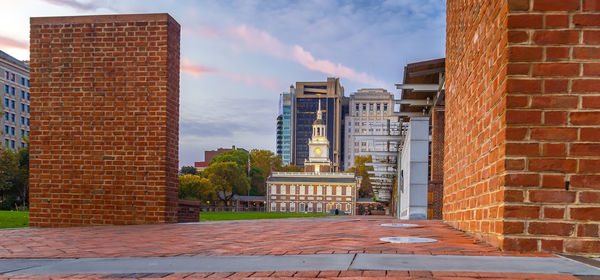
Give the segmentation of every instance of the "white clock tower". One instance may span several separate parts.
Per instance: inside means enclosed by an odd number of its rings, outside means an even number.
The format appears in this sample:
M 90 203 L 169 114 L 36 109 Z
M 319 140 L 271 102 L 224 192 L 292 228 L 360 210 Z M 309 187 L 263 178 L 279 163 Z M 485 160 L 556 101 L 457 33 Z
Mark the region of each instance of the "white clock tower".
M 327 138 L 326 129 L 326 124 L 322 118 L 322 113 L 320 99 L 317 114 L 317 118 L 314 122 L 312 127 L 313 129 L 312 137 L 309 142 L 309 158 L 305 162 L 305 172 L 313 172 L 317 173 L 322 172 L 331 172 L 331 163 L 329 157 L 329 142 Z

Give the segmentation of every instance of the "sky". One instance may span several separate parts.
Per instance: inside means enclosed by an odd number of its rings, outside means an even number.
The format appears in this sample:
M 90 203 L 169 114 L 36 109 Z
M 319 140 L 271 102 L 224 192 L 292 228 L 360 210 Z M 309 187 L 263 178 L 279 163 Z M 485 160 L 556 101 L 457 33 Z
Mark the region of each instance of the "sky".
M 180 167 L 204 160 L 204 151 L 233 145 L 250 150 L 254 148 L 275 151 L 276 120 L 280 93 L 289 90 L 289 86 L 298 81 L 324 81 L 328 77 L 339 77 L 347 97 L 361 88 L 383 88 L 399 96 L 393 84 L 402 82 L 403 68 L 408 63 L 445 57 L 445 0 L 298 0 L 294 1 L 280 0 L 201 1 L 183 0 L 143 1 L 123 0 L 9 0 L 2 3 L 4 13 L 0 20 L 0 49 L 21 60 L 29 60 L 29 17 L 85 15 L 94 14 L 168 13 L 181 24 L 180 147 Z

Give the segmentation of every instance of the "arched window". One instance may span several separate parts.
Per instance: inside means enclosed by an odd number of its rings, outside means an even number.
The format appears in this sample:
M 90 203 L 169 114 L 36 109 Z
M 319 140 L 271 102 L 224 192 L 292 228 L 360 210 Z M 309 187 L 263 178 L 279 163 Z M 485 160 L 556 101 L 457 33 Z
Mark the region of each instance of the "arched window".
M 299 203 L 299 211 L 301 212 L 305 212 L 305 204 L 303 203 Z
M 322 213 L 323 211 L 322 207 L 322 203 L 318 203 L 317 206 L 317 212 Z
M 313 207 L 312 203 L 309 202 L 308 204 L 308 208 L 307 212 L 313 212 Z

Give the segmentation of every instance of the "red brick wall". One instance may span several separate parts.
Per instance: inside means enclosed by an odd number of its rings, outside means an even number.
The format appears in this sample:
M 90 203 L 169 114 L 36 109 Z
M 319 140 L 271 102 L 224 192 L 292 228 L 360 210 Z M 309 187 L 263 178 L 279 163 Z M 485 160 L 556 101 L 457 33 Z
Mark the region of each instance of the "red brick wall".
M 436 107 L 433 108 L 431 123 L 432 121 L 431 146 L 431 161 L 430 159 L 431 166 L 429 183 L 428 188 L 428 219 L 442 219 L 443 194 L 444 162 L 444 133 L 445 129 L 444 124 L 444 106 Z
M 446 98 L 447 105 L 446 154 L 446 189 L 451 183 L 453 187 L 446 192 L 444 218 L 457 227 L 476 234 L 506 250 L 567 252 L 585 254 L 600 253 L 599 227 L 600 223 L 600 122 L 600 32 L 600 3 L 596 0 L 511 0 L 507 1 L 487 1 L 478 8 L 474 5 L 466 7 L 454 1 L 448 1 L 447 85 Z M 474 114 L 482 122 L 467 129 L 458 118 L 468 112 L 471 106 L 480 106 L 490 113 Z M 491 205 L 503 204 L 497 210 L 497 218 L 485 216 L 480 220 L 470 214 L 486 204 Z M 461 29 L 459 18 L 464 17 L 471 23 L 474 16 L 483 20 L 493 17 L 499 18 L 493 25 L 467 25 Z M 470 189 L 484 184 L 483 190 L 500 190 L 486 198 L 471 201 L 482 193 Z M 490 170 L 486 168 L 486 163 L 496 162 Z M 481 79 L 470 80 L 482 72 Z M 479 34 L 478 40 L 467 34 Z M 485 126 L 491 112 L 490 126 Z M 501 135 L 490 138 L 494 131 Z M 495 62 L 494 57 L 502 57 Z
M 176 222 L 177 213 L 178 117 L 179 89 L 179 24 L 167 14 L 150 14 L 146 15 L 126 15 L 31 18 L 31 101 L 30 170 L 30 225 L 45 227 Z
M 202 206 L 200 201 L 178 200 L 178 209 L 177 214 L 178 212 L 177 222 L 182 223 L 199 222 L 199 215 L 201 211 Z

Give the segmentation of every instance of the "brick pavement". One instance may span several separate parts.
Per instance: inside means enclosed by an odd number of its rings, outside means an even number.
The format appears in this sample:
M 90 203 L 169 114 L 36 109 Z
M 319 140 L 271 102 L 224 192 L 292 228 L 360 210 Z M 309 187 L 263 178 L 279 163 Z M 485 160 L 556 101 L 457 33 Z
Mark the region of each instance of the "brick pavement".
M 35 228 L 0 230 L 0 258 L 59 258 L 191 256 L 272 255 L 354 253 L 449 255 L 522 256 L 557 257 L 550 254 L 509 252 L 502 252 L 438 221 L 409 221 L 420 226 L 413 228 L 402 228 L 380 227 L 380 223 L 403 222 L 387 217 L 360 216 L 354 217 L 238 221 L 189 224 L 142 225 L 74 228 Z M 383 279 L 525 279 L 599 279 L 592 277 L 579 277 L 562 274 L 535 274 L 513 273 L 424 271 L 384 271 L 358 270 L 354 271 L 289 271 L 217 273 L 87 274 L 42 275 L 0 275 L 0 280 L 17 279 L 198 279 L 202 278 L 223 279 L 258 279 L 265 278 L 300 279 L 304 278 Z M 414 236 L 438 239 L 437 243 L 413 244 L 392 244 L 379 241 L 380 236 Z
M 502 252 L 438 221 L 409 221 L 420 226 L 415 228 L 402 228 L 380 227 L 381 223 L 400 222 L 389 217 L 359 216 L 353 217 L 298 219 L 264 220 L 213 222 L 194 224 L 171 224 L 93 227 L 75 228 L 33 228 L 0 230 L 0 258 L 65 258 L 120 257 L 181 256 L 257 255 L 286 255 L 309 254 L 355 253 L 459 255 L 478 255 L 543 256 L 550 257 L 554 255 L 534 253 Z M 440 242 L 417 244 L 395 244 L 379 241 L 379 237 L 414 236 L 438 239 Z

